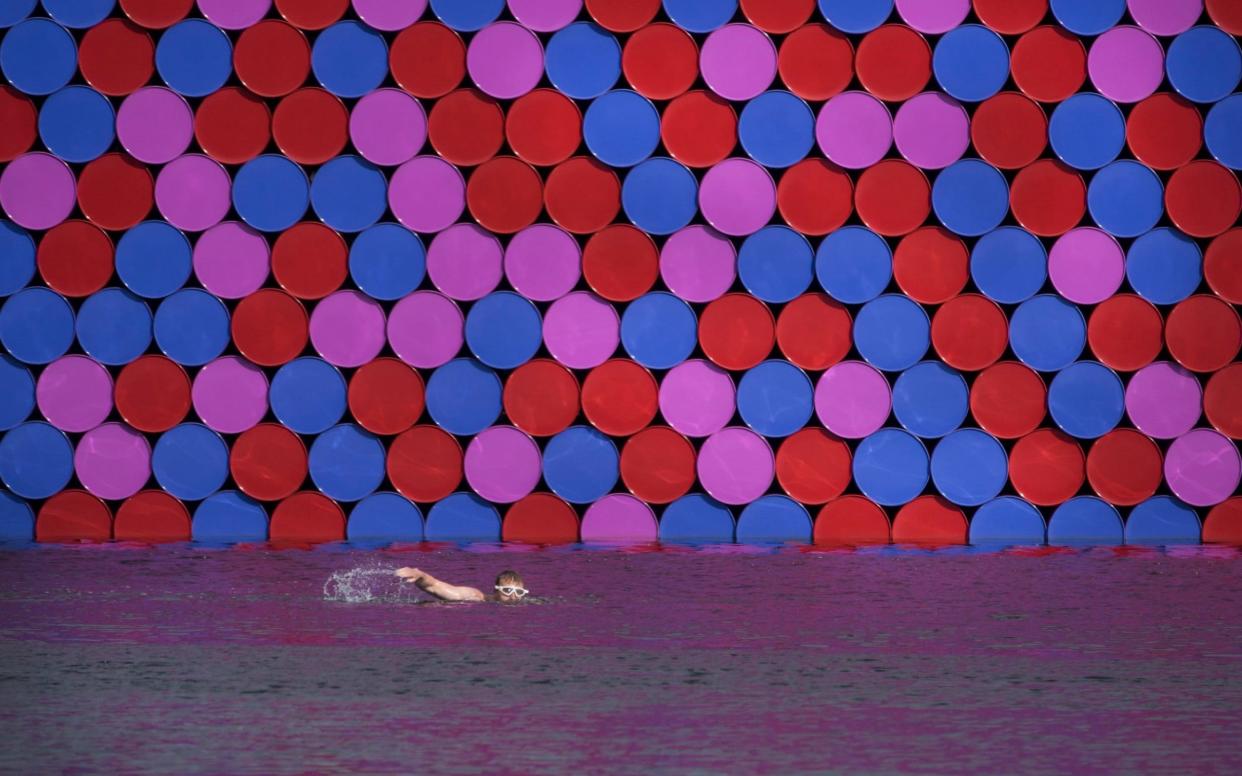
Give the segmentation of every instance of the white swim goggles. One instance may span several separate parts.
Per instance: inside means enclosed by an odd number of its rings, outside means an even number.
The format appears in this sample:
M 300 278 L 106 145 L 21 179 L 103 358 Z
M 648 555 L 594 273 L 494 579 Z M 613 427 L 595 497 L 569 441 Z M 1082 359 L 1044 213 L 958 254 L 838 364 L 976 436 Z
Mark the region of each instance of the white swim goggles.
M 529 592 L 527 589 L 515 586 L 507 586 L 495 585 L 494 589 L 498 591 L 503 595 L 508 596 L 513 596 L 519 599 L 524 598 Z

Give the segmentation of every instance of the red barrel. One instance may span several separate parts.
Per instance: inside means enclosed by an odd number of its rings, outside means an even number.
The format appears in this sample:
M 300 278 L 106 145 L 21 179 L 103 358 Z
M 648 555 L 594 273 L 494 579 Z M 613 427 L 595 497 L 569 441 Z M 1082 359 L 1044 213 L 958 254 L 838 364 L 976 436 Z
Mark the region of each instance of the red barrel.
M 305 481 L 308 473 L 307 450 L 297 434 L 278 424 L 262 423 L 242 433 L 234 442 L 230 452 L 229 467 L 237 486 L 246 494 L 260 501 L 277 501 L 292 495 Z
M 852 318 L 844 306 L 824 294 L 812 293 L 798 297 L 784 306 L 776 323 L 776 339 L 781 351 L 788 360 L 801 368 L 813 371 L 824 370 L 843 359 L 852 347 Z
M 517 542 L 533 544 L 564 544 L 578 541 L 579 531 L 578 517 L 573 507 L 552 493 L 535 492 L 530 494 L 516 502 L 506 512 L 502 525 L 502 539 L 507 542 Z
M 770 310 L 761 300 L 747 294 L 729 293 L 708 304 L 700 316 L 698 334 L 700 344 L 706 356 L 724 369 L 743 370 L 752 368 L 769 356 L 775 343 L 775 321 Z
M 816 545 L 851 545 L 886 544 L 890 542 L 891 531 L 887 515 L 882 508 L 861 495 L 846 495 L 830 502 L 821 509 L 814 523 L 813 540 Z
M 847 443 L 826 431 L 818 428 L 804 428 L 790 436 L 781 443 L 776 455 L 776 477 L 781 486 L 790 497 L 803 504 L 823 504 L 839 497 L 851 481 L 851 454 Z
M 940 304 L 948 301 L 961 292 L 969 278 L 969 254 L 962 240 L 942 227 L 930 226 L 920 228 L 903 237 L 893 253 L 892 268 L 894 278 L 904 294 L 923 304 Z
M 615 359 L 606 362 L 590 371 L 584 380 L 582 390 L 582 409 L 590 423 L 605 434 L 616 436 L 628 436 L 646 427 L 655 417 L 658 407 L 658 385 L 651 373 L 635 362 L 623 359 Z
M 599 231 L 612 222 L 620 209 L 621 185 L 615 171 L 591 158 L 578 156 L 558 164 L 547 176 L 543 192 L 544 202 L 549 217 L 567 231 L 577 234 L 590 234 Z
M 292 360 L 303 352 L 309 339 L 309 317 L 303 304 L 281 290 L 268 288 L 259 290 L 241 300 L 234 311 L 231 320 L 232 339 L 239 352 L 252 362 L 261 366 L 279 366 Z
M 287 292 L 300 299 L 316 300 L 323 298 L 341 287 L 347 275 L 348 249 L 343 238 L 334 230 L 318 222 L 304 222 L 295 225 L 277 236 L 271 252 L 271 268 L 274 278 Z
M 511 373 L 505 382 L 502 400 L 505 412 L 514 425 L 533 436 L 552 436 L 569 427 L 577 417 L 580 409 L 580 390 L 578 382 L 572 372 L 551 359 L 535 359 L 520 366 Z
M 1001 308 L 993 301 L 979 294 L 963 294 L 947 301 L 938 308 L 932 319 L 931 336 L 934 349 L 944 362 L 958 370 L 975 371 L 991 366 L 1003 355 L 1008 344 L 1008 322 Z
M 292 543 L 296 544 L 341 541 L 345 540 L 346 518 L 343 510 L 335 501 L 318 492 L 302 491 L 282 500 L 272 512 L 269 530 L 270 541 L 274 543 Z
M 940 496 L 923 495 L 901 507 L 894 518 L 892 531 L 894 543 L 910 543 L 930 545 L 967 544 L 968 527 L 966 517 L 960 508 Z
M 436 502 L 454 492 L 463 477 L 463 454 L 460 445 L 454 437 L 436 426 L 419 425 L 406 431 L 396 437 L 389 448 L 386 465 L 389 478 L 399 492 L 413 501 L 424 503 Z
M 1045 428 L 1024 436 L 1014 445 L 1009 458 L 1010 479 L 1019 495 L 1033 504 L 1040 506 L 1053 506 L 1061 504 L 1076 495 L 1085 478 L 1085 459 L 1079 443 L 1062 432 Z
M 582 115 L 577 105 L 566 96 L 552 89 L 536 89 L 512 101 L 504 123 L 504 133 L 514 154 L 528 163 L 541 166 L 556 165 L 568 159 L 579 146 L 582 139 Z
M 777 187 L 777 207 L 785 221 L 793 228 L 804 235 L 824 235 L 841 227 L 853 212 L 853 182 L 845 171 L 825 159 L 805 159 L 790 167 L 781 177 Z
M 125 500 L 118 508 L 114 523 L 114 538 L 119 541 L 166 542 L 189 541 L 191 537 L 191 519 L 188 510 L 179 500 L 165 492 L 157 490 L 145 490 Z
M 68 489 L 53 495 L 39 509 L 35 525 L 35 539 L 42 542 L 107 541 L 112 538 L 112 513 L 103 501 L 84 490 Z
M 413 368 L 396 358 L 384 357 L 374 360 L 358 368 L 350 379 L 348 391 L 348 403 L 350 411 L 356 421 L 369 431 L 381 435 L 399 434 L 413 426 L 422 415 L 425 404 L 425 386 L 421 375 Z
M 115 405 L 123 420 L 137 430 L 152 433 L 163 433 L 183 421 L 191 406 L 191 382 L 183 367 L 167 358 L 157 355 L 144 355 L 124 366 L 115 380 Z
M 670 102 L 663 109 L 660 134 L 665 147 L 671 156 L 689 167 L 709 167 L 721 161 L 731 154 L 737 143 L 737 116 L 731 104 L 702 89 L 685 93 Z
M 437 100 L 428 114 L 428 138 L 436 153 L 447 161 L 457 165 L 468 166 L 478 165 L 496 155 L 504 140 L 504 113 L 497 102 L 476 90 L 457 90 Z
M 1157 445 L 1147 436 L 1131 429 L 1116 429 L 1095 440 L 1086 458 L 1086 473 L 1090 485 L 1100 497 L 1114 505 L 1131 506 L 1138 504 L 1154 495 L 1163 478 L 1163 458 Z
M 900 236 L 910 233 L 923 224 L 931 210 L 930 185 L 924 172 L 902 160 L 886 159 L 862 172 L 855 187 L 855 207 L 862 222 L 874 231 L 885 236 Z
M 970 412 L 980 427 L 997 437 L 1007 439 L 1022 437 L 1034 431 L 1045 418 L 1047 389 L 1041 377 L 1028 367 L 1015 361 L 1003 361 L 989 367 L 976 376 L 970 390 Z
M 622 480 L 631 493 L 649 504 L 667 504 L 686 494 L 694 483 L 696 476 L 696 453 L 692 444 L 683 436 L 670 428 L 656 426 L 642 430 L 627 440 L 620 455 L 620 472 Z
M 1106 365 L 1120 371 L 1135 371 L 1151 363 L 1159 354 L 1163 347 L 1163 333 L 1164 323 L 1160 313 L 1151 303 L 1134 294 L 1117 294 L 1099 304 L 1091 313 L 1088 324 L 1088 342 L 1097 359 Z
M 114 266 L 114 245 L 108 235 L 96 225 L 82 220 L 67 220 L 49 229 L 39 242 L 36 257 L 39 273 L 48 287 L 67 297 L 86 297 L 103 288 L 112 277 Z
M 659 254 L 652 238 L 646 233 L 628 224 L 613 224 L 592 235 L 583 249 L 582 262 L 582 274 L 588 285 L 601 297 L 612 302 L 628 302 L 641 296 L 652 288 L 659 274 Z

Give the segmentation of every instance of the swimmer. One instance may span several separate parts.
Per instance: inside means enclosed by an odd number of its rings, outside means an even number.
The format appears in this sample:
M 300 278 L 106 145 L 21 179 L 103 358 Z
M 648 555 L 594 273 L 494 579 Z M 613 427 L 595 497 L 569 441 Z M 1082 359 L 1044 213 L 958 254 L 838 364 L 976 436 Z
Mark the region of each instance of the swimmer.
M 411 567 L 402 567 L 395 572 L 396 576 L 403 578 L 407 582 L 412 582 L 425 592 L 442 600 L 449 601 L 490 601 L 504 603 L 515 603 L 521 601 L 529 592 L 524 586 L 520 574 L 511 570 L 502 571 L 495 580 L 494 593 L 486 594 L 476 588 L 465 586 L 457 586 L 446 583 L 419 569 Z

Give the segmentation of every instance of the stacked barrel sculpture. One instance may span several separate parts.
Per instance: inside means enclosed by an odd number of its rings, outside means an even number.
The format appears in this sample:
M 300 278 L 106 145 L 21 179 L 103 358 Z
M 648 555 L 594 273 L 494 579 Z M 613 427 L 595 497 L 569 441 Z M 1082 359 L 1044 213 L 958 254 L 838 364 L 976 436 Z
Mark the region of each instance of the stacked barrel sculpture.
M 689 542 L 1132 544 L 1242 542 L 1238 439 L 1242 437 L 1242 237 L 1238 170 L 1242 165 L 1242 3 L 1227 0 L 447 0 L 2 0 L 0 55 L 0 537 L 6 540 Z

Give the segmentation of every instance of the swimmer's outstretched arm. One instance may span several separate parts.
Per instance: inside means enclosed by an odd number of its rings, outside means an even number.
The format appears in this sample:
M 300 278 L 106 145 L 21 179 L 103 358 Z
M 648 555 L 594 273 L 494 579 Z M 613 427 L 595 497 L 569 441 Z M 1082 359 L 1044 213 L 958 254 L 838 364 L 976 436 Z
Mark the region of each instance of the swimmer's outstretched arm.
M 487 597 L 479 590 L 472 587 L 452 585 L 439 580 L 427 573 L 412 567 L 403 567 L 394 572 L 397 576 L 415 584 L 426 593 L 445 601 L 485 601 Z

